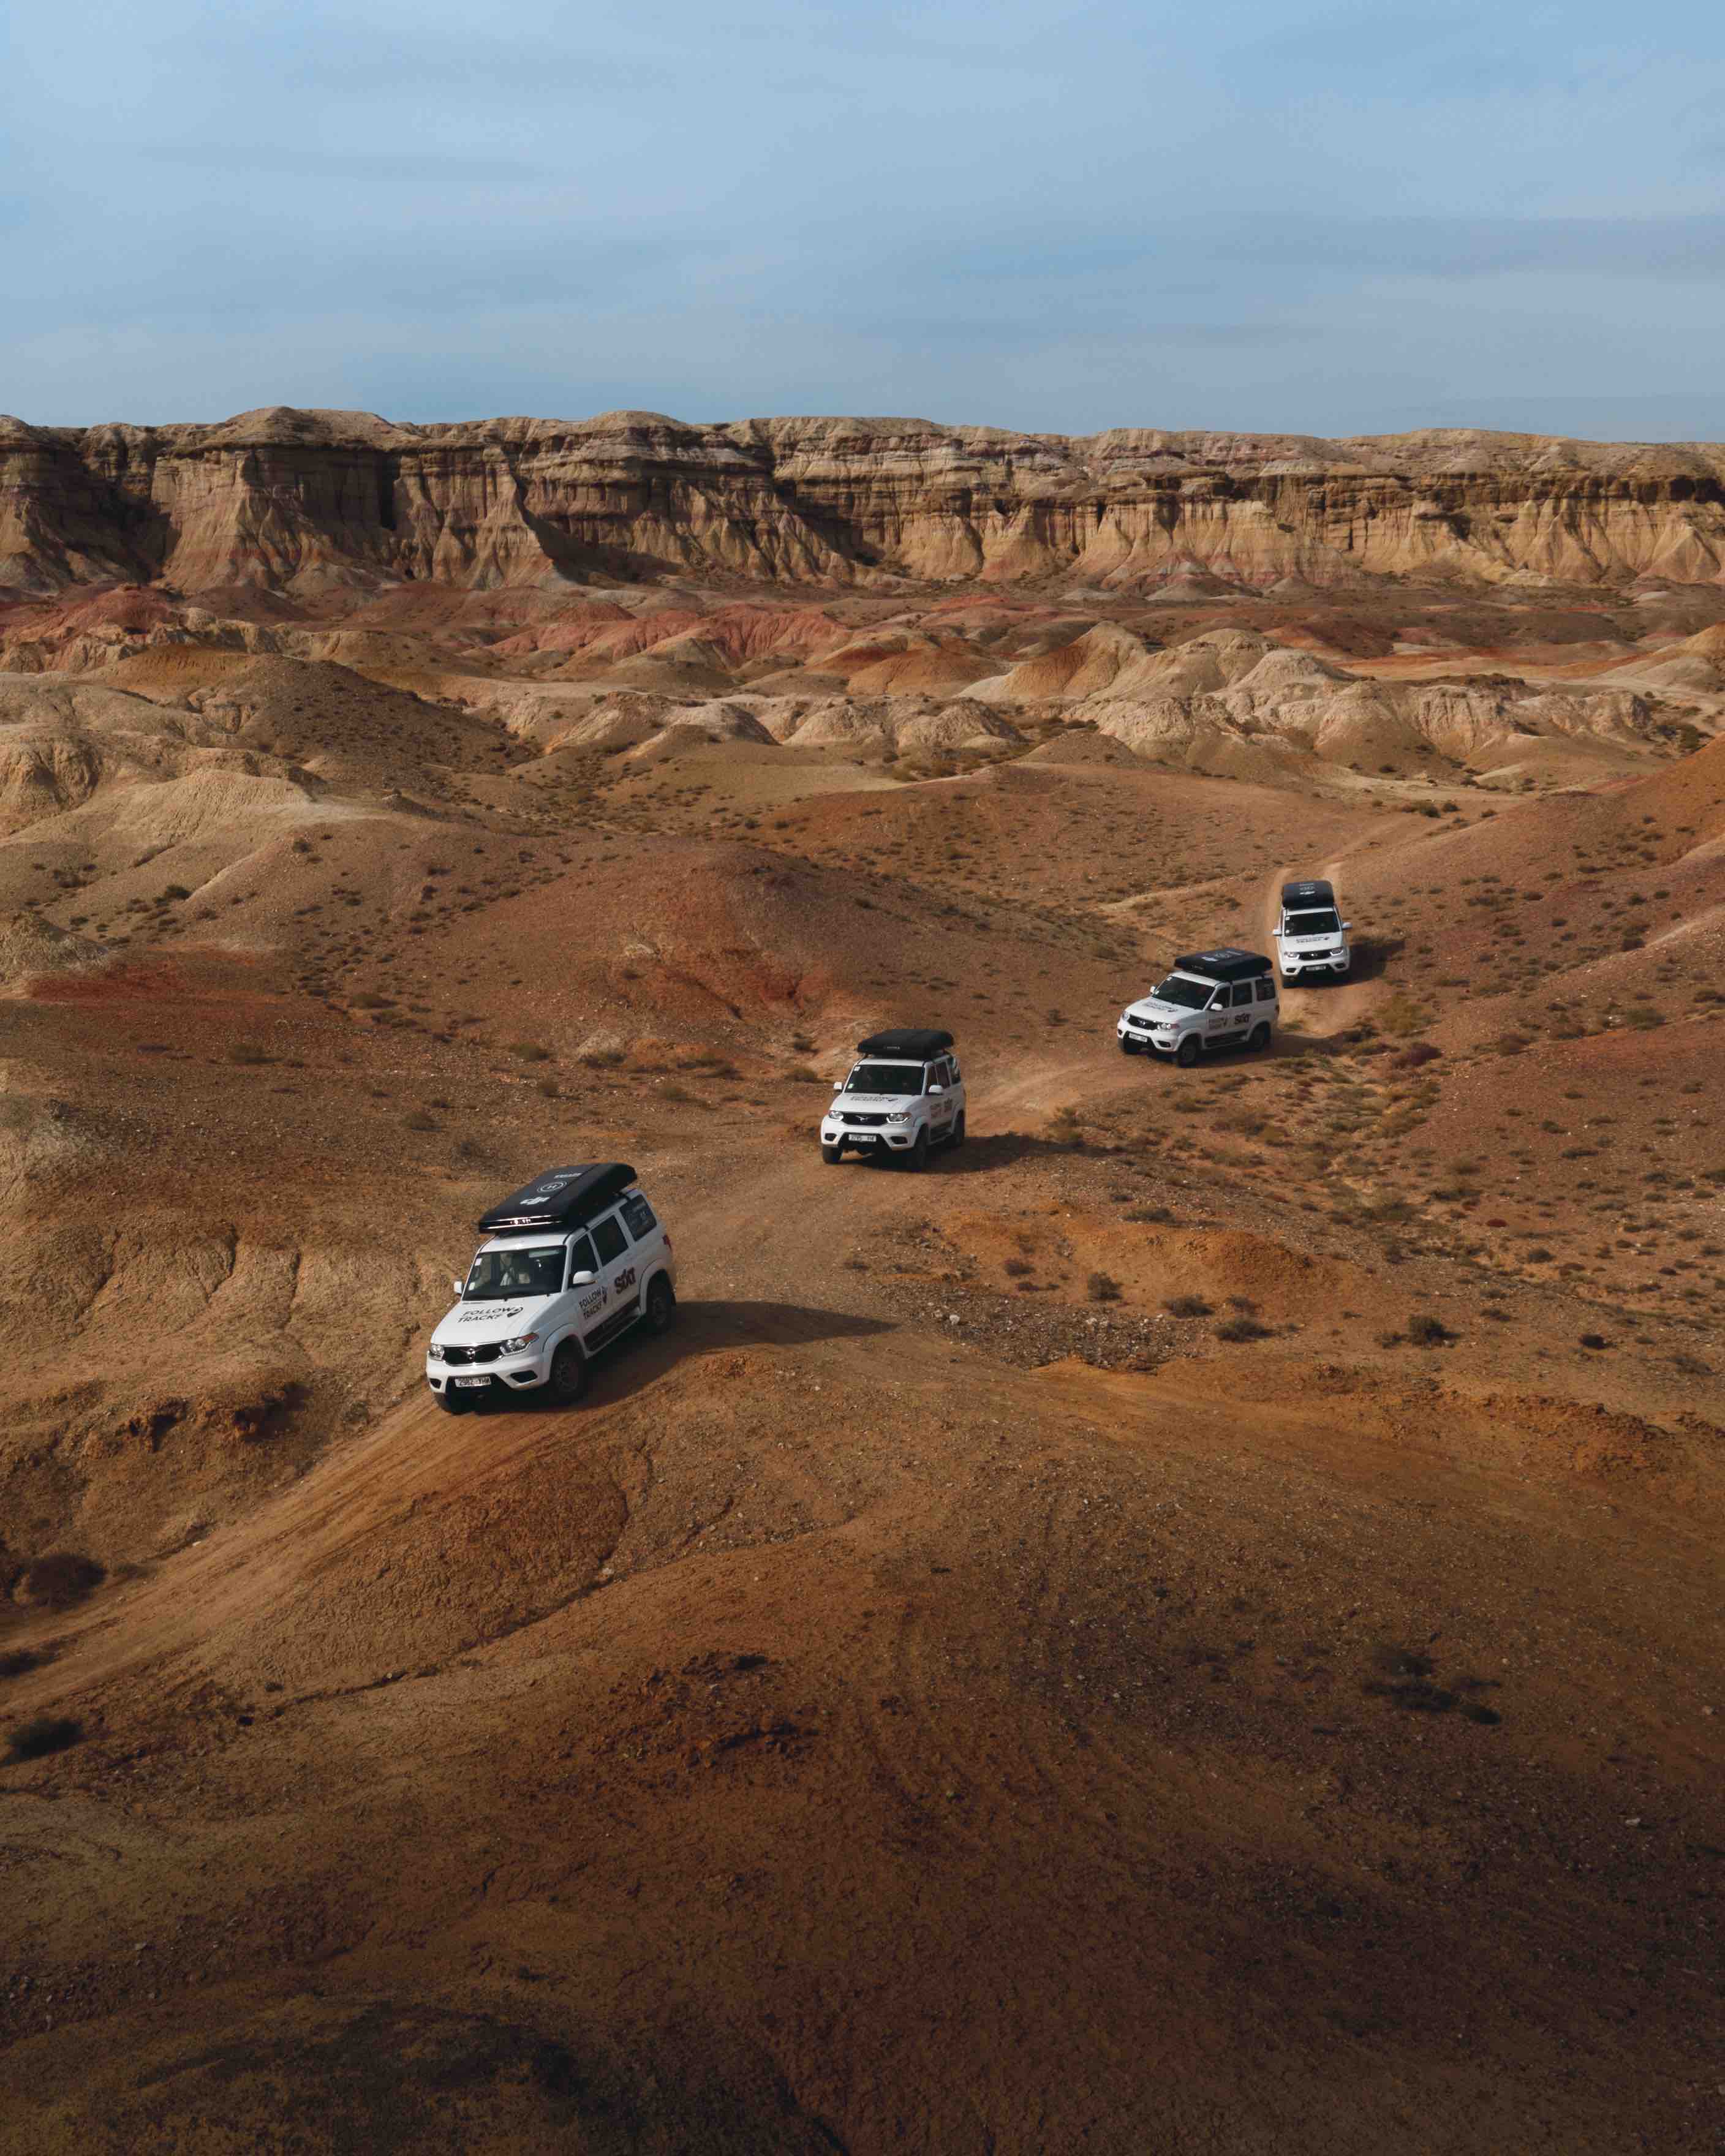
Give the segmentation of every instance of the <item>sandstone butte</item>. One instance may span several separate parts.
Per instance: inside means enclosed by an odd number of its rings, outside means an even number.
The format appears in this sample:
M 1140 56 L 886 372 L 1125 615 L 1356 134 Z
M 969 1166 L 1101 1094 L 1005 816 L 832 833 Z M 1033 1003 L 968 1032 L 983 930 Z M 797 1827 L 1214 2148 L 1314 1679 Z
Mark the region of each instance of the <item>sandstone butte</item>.
M 1725 581 L 1725 446 L 1621 444 L 1452 429 L 1349 439 L 1127 429 L 1071 439 L 901 418 L 793 418 L 697 425 L 639 411 L 575 421 L 511 418 L 461 424 L 402 425 L 366 413 L 274 408 L 209 425 L 39 427 L 0 417 L 0 589 L 41 593 L 81 583 L 157 581 L 185 592 L 266 586 L 300 593 L 400 578 L 476 588 L 694 573 L 783 583 L 891 588 L 895 581 L 1072 579 L 1124 591 L 1203 573 L 1251 590 L 1408 575 L 1496 583 Z

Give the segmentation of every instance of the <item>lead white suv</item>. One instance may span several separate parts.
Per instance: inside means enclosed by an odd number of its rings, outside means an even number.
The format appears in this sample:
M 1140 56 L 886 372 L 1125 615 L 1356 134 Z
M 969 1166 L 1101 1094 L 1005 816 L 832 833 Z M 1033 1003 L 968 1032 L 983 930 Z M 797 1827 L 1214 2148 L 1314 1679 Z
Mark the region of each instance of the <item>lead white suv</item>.
M 934 1147 L 962 1147 L 966 1135 L 965 1086 L 950 1032 L 928 1029 L 893 1029 L 872 1034 L 857 1043 L 861 1059 L 834 1088 L 834 1101 L 823 1116 L 819 1133 L 823 1160 L 838 1165 L 848 1148 L 874 1159 L 899 1158 L 912 1170 L 922 1170 Z
M 1341 919 L 1332 884 L 1317 879 L 1283 885 L 1276 936 L 1276 954 L 1282 978 L 1291 980 L 1306 973 L 1348 973 L 1352 960 L 1346 937 L 1353 924 Z
M 591 1359 L 615 1337 L 638 1324 L 655 1335 L 668 1330 L 675 1312 L 671 1240 L 626 1163 L 570 1165 L 549 1171 L 485 1212 L 477 1225 L 488 1234 L 464 1280 L 452 1282 L 458 1301 L 435 1328 L 427 1352 L 426 1381 L 440 1407 L 453 1414 L 511 1394 L 543 1388 L 553 1401 L 572 1404 L 586 1391 Z
M 1280 1009 L 1273 968 L 1269 957 L 1230 947 L 1178 957 L 1172 973 L 1147 996 L 1125 1009 L 1116 1025 L 1121 1051 L 1128 1055 L 1154 1051 L 1171 1055 L 1183 1068 L 1194 1065 L 1203 1053 L 1224 1047 L 1241 1047 L 1255 1051 L 1268 1049 Z

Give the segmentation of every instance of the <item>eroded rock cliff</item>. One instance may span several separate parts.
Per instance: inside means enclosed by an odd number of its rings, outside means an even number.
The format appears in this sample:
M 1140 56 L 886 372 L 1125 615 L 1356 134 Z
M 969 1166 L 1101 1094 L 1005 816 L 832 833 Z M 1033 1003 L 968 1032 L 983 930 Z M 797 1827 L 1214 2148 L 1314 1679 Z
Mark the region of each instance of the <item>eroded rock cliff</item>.
M 1147 588 L 1196 573 L 1249 590 L 1396 576 L 1594 583 L 1725 582 L 1725 446 L 1599 444 L 1531 436 L 1445 431 L 1349 440 L 1131 429 L 1072 439 L 890 418 L 788 418 L 696 427 L 649 413 L 619 412 L 580 422 L 521 418 L 413 427 L 366 414 L 276 408 L 208 426 L 39 428 L 0 418 L 0 586 L 33 592 L 121 579 L 204 593 L 245 584 L 295 589 L 418 578 L 470 588 L 694 573 L 793 583 L 1066 578 L 1106 588 Z

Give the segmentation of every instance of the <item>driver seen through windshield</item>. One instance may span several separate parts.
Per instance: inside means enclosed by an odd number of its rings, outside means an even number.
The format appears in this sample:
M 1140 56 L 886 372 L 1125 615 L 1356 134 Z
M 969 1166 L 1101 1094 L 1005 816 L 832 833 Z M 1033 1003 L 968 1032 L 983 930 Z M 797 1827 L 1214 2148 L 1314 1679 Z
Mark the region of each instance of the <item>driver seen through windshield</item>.
M 875 1095 L 920 1096 L 924 1091 L 922 1066 L 863 1063 L 852 1070 L 844 1090 L 851 1093 Z
M 479 1301 L 557 1294 L 562 1290 L 565 1246 L 562 1244 L 527 1249 L 495 1250 L 480 1254 L 473 1263 L 464 1293 L 465 1301 Z

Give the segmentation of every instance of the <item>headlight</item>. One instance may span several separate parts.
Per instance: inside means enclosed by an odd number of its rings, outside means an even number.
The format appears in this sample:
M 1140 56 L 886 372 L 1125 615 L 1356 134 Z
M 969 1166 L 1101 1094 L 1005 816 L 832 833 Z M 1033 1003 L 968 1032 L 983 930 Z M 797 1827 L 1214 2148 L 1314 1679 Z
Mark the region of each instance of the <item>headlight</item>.
M 445 1351 L 443 1346 L 434 1341 L 428 1348 L 429 1358 L 434 1361 L 441 1361 L 444 1359 Z
M 536 1330 L 516 1337 L 506 1340 L 503 1344 L 503 1353 L 511 1353 L 524 1352 L 535 1344 L 539 1337 Z
M 891 1111 L 886 1119 L 891 1123 L 905 1123 L 911 1120 L 910 1111 Z

